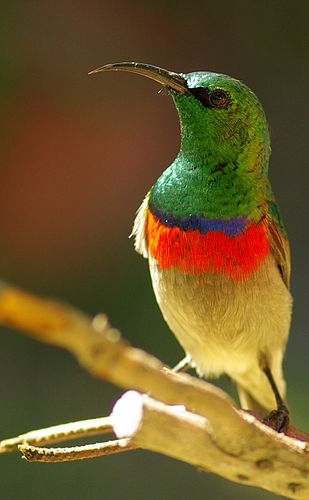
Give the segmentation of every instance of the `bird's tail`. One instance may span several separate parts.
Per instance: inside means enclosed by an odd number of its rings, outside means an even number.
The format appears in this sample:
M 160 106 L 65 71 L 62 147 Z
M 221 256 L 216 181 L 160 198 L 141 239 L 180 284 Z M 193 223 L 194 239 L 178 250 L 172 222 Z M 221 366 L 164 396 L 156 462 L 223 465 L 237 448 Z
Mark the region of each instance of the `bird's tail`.
M 255 368 L 241 374 L 233 374 L 232 377 L 236 381 L 240 402 L 242 408 L 264 413 L 274 410 L 277 406 L 277 402 L 267 377 L 261 368 L 257 364 Z M 283 400 L 285 400 L 286 392 L 286 388 L 281 365 L 281 359 L 276 363 L 272 363 L 271 372 L 279 392 Z

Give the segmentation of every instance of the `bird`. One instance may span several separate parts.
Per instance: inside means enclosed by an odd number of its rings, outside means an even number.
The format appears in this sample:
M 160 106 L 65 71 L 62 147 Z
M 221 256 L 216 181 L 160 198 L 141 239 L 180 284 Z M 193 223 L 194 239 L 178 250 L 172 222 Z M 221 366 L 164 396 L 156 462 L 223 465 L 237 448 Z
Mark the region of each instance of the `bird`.
M 111 71 L 125 71 L 146 77 L 159 83 L 171 95 L 178 113 L 180 125 L 180 149 L 174 161 L 163 172 L 147 193 L 137 213 L 132 233 L 135 239 L 135 250 L 148 260 L 154 293 L 164 318 L 185 352 L 185 358 L 177 366 L 175 371 L 192 366 L 200 377 L 216 377 L 225 374 L 236 383 L 242 408 L 263 411 L 263 422 L 279 432 L 287 431 L 290 418 L 286 398 L 286 388 L 282 365 L 290 328 L 292 305 L 290 289 L 290 251 L 288 239 L 268 176 L 269 157 L 271 152 L 269 128 L 263 107 L 254 92 L 241 81 L 224 74 L 205 71 L 178 73 L 149 64 L 134 62 L 121 62 L 103 65 L 89 74 Z

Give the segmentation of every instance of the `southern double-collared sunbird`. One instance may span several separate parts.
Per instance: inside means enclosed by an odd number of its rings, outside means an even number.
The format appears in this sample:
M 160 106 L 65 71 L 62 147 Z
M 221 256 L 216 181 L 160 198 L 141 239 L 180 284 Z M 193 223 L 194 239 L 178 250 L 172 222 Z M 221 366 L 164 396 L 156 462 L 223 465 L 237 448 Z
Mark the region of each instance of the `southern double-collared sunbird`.
M 142 63 L 125 62 L 106 65 L 91 72 L 112 71 L 127 71 L 147 77 L 158 82 L 167 89 L 174 101 L 179 116 L 181 140 L 179 153 L 174 161 L 162 174 L 147 194 L 137 214 L 133 229 L 136 250 L 148 259 L 154 292 L 164 318 L 184 349 L 188 363 L 202 376 L 218 376 L 224 372 L 236 382 L 242 407 L 255 409 L 259 407 L 271 413 L 264 420 L 280 431 L 286 430 L 289 418 L 285 400 L 285 384 L 282 372 L 282 362 L 290 326 L 292 302 L 289 290 L 290 262 L 289 244 L 268 177 L 270 150 L 269 129 L 262 106 L 255 94 L 242 82 L 226 75 L 208 72 L 176 73 Z

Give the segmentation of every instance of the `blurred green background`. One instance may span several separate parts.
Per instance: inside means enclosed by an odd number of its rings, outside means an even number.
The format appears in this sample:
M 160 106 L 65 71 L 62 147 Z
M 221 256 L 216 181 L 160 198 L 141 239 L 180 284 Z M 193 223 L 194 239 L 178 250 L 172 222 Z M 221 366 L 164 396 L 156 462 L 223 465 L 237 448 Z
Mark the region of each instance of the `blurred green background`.
M 256 92 L 263 102 L 272 130 L 271 178 L 291 240 L 293 261 L 292 285 L 295 302 L 292 330 L 285 365 L 288 382 L 288 396 L 295 424 L 308 432 L 308 304 L 308 189 L 309 173 L 306 126 L 308 114 L 308 54 L 305 49 L 307 39 L 308 1 L 193 0 L 187 1 L 98 0 L 49 2 L 11 0 L 0 4 L 0 98 L 1 102 L 0 273 L 2 278 L 39 293 L 60 298 L 92 314 L 101 311 L 107 312 L 112 323 L 135 345 L 146 349 L 172 366 L 183 354 L 161 317 L 152 292 L 146 262 L 134 252 L 132 242 L 128 238 L 136 210 L 148 188 L 175 156 L 179 143 L 178 120 L 171 100 L 154 82 L 127 74 L 106 74 L 88 78 L 87 71 L 105 63 L 127 60 L 147 62 L 180 72 L 207 70 L 227 73 L 243 80 Z M 270 493 L 233 484 L 209 474 L 200 473 L 189 466 L 151 453 L 136 452 L 125 455 L 69 464 L 27 464 L 16 454 L 0 457 L 1 499 L 73 499 L 186 499 L 190 498 L 237 499 L 241 496 L 249 500 L 275 498 Z M 34 428 L 107 414 L 121 393 L 119 389 L 90 378 L 67 353 L 1 329 L 0 429 L 2 439 Z

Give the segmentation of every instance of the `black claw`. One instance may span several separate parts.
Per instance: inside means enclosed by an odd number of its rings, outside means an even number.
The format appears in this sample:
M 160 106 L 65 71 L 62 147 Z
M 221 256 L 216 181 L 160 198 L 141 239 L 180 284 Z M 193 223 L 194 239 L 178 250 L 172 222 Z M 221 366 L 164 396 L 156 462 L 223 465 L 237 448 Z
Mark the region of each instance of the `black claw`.
M 280 394 L 277 387 L 271 372 L 268 366 L 264 366 L 263 370 L 270 384 L 274 394 L 277 404 L 277 409 L 271 412 L 263 418 L 262 422 L 277 431 L 277 432 L 284 433 L 286 432 L 289 426 L 290 419 L 289 415 L 289 411 Z
M 289 415 L 289 411 L 287 407 L 283 404 L 282 404 L 278 409 L 271 412 L 263 418 L 262 422 L 278 432 L 283 433 L 284 433 L 288 430 L 290 420 Z

